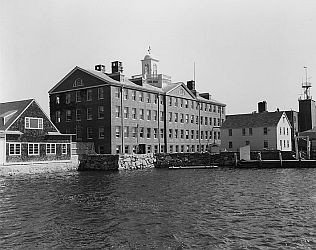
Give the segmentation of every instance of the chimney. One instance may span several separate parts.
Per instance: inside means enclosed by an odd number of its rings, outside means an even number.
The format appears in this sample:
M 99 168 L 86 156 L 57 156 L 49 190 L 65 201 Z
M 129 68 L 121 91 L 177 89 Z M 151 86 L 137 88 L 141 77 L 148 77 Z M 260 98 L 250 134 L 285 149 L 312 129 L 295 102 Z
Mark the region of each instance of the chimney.
M 258 105 L 258 113 L 266 112 L 267 110 L 267 102 L 265 101 L 261 101 L 263 102 L 259 102 Z
M 105 66 L 100 64 L 99 65 L 95 65 L 95 70 L 97 71 L 101 71 L 99 72 L 105 73 Z
M 122 62 L 118 61 L 115 61 L 111 63 L 112 70 L 112 74 L 115 73 L 120 73 L 118 72 L 122 73 L 123 71 L 123 69 Z
M 193 90 L 195 90 L 195 81 L 193 80 L 189 80 L 191 81 L 187 81 L 187 85 L 188 89 L 192 91 Z

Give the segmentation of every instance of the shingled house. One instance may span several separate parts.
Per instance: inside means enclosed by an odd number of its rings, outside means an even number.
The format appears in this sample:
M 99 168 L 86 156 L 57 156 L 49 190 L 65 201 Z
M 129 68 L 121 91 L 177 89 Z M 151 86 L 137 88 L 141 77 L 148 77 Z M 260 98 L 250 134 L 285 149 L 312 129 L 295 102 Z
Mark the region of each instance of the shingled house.
M 241 146 L 250 145 L 251 150 L 260 150 L 267 149 L 272 150 L 291 151 L 292 147 L 291 132 L 292 127 L 285 112 L 269 112 L 265 111 L 263 112 L 247 114 L 227 115 L 226 119 L 221 128 L 221 150 L 238 151 Z
M 0 165 L 16 163 L 29 162 L 56 161 L 71 161 L 71 135 L 61 134 L 45 113 L 34 99 L 28 99 L 28 100 L 0 103 Z

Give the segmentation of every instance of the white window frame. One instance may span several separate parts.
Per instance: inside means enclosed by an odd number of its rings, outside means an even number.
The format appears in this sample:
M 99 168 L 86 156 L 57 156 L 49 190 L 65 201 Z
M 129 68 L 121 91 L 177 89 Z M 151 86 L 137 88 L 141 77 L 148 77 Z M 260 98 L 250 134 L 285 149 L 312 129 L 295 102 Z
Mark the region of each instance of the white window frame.
M 67 144 L 64 143 L 62 144 L 61 145 L 61 149 L 62 155 L 67 155 L 67 151 L 69 150 L 67 150 L 68 146 L 67 148 Z
M 8 143 L 9 145 L 9 155 L 21 155 L 21 143 Z M 11 153 L 11 145 L 13 145 L 13 153 Z M 16 152 L 19 151 L 19 153 Z
M 38 143 L 28 143 L 28 155 L 40 155 L 40 144 Z M 33 146 L 37 145 L 37 153 L 35 153 L 35 147 Z M 32 145 L 32 150 L 30 146 Z
M 43 118 L 29 117 L 25 117 L 25 129 L 43 129 Z M 31 119 L 33 120 L 37 120 L 38 122 L 38 126 L 37 128 L 31 127 L 30 128 L 31 124 Z
M 47 143 L 46 146 L 46 155 L 56 155 L 56 144 L 54 143 Z

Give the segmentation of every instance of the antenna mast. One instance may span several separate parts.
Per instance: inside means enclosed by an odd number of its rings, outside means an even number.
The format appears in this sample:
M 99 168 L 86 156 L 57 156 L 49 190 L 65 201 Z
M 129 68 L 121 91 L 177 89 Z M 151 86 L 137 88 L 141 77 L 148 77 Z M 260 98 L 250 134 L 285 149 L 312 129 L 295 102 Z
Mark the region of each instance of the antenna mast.
M 311 82 L 308 82 L 307 72 L 307 68 L 308 67 L 304 66 L 305 72 L 305 82 L 302 82 L 302 87 L 304 91 L 304 98 L 305 100 L 310 99 L 311 99 L 310 93 L 310 89 L 312 86 L 311 87 Z

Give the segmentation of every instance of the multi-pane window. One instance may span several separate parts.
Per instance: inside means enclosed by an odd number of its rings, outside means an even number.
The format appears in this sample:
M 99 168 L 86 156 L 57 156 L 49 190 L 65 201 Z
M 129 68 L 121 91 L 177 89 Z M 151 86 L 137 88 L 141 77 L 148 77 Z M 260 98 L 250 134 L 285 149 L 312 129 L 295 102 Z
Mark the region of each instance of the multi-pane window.
M 187 114 L 186 113 L 185 118 L 186 123 L 189 123 L 189 115 Z
M 87 127 L 87 139 L 93 139 L 93 131 L 92 127 Z
M 92 120 L 92 108 L 87 108 L 87 120 Z
M 136 138 L 137 136 L 137 127 L 132 127 L 132 137 Z
M 172 138 L 173 130 L 171 129 L 169 129 L 169 138 L 171 139 Z
M 80 91 L 76 91 L 76 102 L 81 102 L 81 95 Z
M 199 132 L 200 131 L 196 130 L 196 139 L 199 139 Z
M 168 121 L 171 122 L 172 122 L 172 112 L 169 112 L 168 115 Z
M 81 109 L 76 109 L 76 121 L 81 121 Z
M 92 99 L 92 90 L 90 89 L 88 90 L 87 91 L 87 97 L 86 95 L 87 101 L 91 101 Z
M 72 94 L 68 93 L 66 95 L 66 104 L 69 104 L 71 101 L 71 95 Z
M 232 141 L 229 141 L 229 148 L 232 148 L 233 146 Z
M 154 103 L 157 104 L 158 102 L 158 95 L 155 95 L 154 98 Z
M 208 131 L 205 131 L 205 139 L 208 139 Z
M 175 117 L 174 122 L 178 122 L 178 118 L 179 114 L 177 113 L 175 113 Z
M 43 118 L 26 117 L 25 118 L 25 128 L 28 129 L 43 129 Z
M 9 146 L 9 155 L 21 155 L 21 143 L 10 143 Z
M 220 118 L 218 118 L 217 121 L 217 125 L 220 126 Z
M 128 100 L 128 89 L 124 89 L 124 100 Z
M 182 128 L 180 131 L 180 138 L 183 139 L 184 137 L 184 130 Z
M 157 118 L 158 113 L 157 110 L 154 110 L 153 113 L 153 117 L 154 121 L 157 121 L 158 117 Z
M 264 127 L 263 130 L 263 134 L 266 135 L 267 135 L 268 132 L 267 127 Z
M 189 139 L 189 130 L 186 130 L 185 133 L 185 138 L 188 139 Z
M 209 117 L 209 125 L 212 125 L 212 117 Z
M 129 118 L 129 107 L 124 107 L 124 118 Z
M 151 128 L 147 128 L 147 138 L 151 138 Z
M 191 139 L 194 139 L 194 130 L 191 130 Z
M 120 106 L 115 106 L 115 114 L 118 119 L 121 115 L 120 116 L 121 108 Z
M 104 119 L 104 106 L 98 106 L 98 119 Z
M 121 127 L 120 126 L 116 126 L 115 129 L 115 134 L 116 138 L 122 137 L 121 136 Z
M 216 118 L 213 118 L 213 125 L 216 126 Z
M 205 120 L 204 119 L 205 125 L 208 125 L 208 118 L 207 117 L 204 118 Z
M 140 127 L 140 129 L 139 134 L 140 138 L 144 138 L 144 127 Z
M 116 154 L 120 154 L 121 152 L 121 145 L 117 145 L 116 148 Z
M 134 90 L 132 92 L 132 100 L 134 100 L 135 102 L 136 98 L 137 92 L 138 91 Z
M 124 149 L 124 153 L 127 154 L 129 153 L 129 145 L 125 145 Z
M 180 122 L 183 123 L 184 121 L 184 114 L 181 113 L 180 116 Z
M 39 155 L 39 144 L 37 143 L 29 143 L 28 146 L 28 155 Z
M 146 102 L 149 103 L 151 102 L 151 94 L 149 93 L 147 93 L 146 98 Z
M 194 121 L 194 115 L 191 115 L 191 122 L 193 125 Z
M 158 136 L 158 129 L 156 128 L 154 128 L 154 138 L 156 139 Z
M 172 106 L 172 97 L 169 97 L 169 106 Z
M 144 120 L 144 109 L 140 109 L 139 111 L 139 115 L 141 120 Z
M 176 138 L 177 139 L 179 135 L 178 134 L 178 129 L 175 129 L 175 133 L 174 138 Z
M 132 108 L 132 118 L 135 119 L 137 118 L 137 115 L 136 108 Z
M 218 132 L 214 131 L 214 140 L 217 140 L 217 133 Z
M 175 98 L 175 103 L 174 101 L 176 108 L 178 105 L 178 98 Z
M 67 154 L 67 144 L 62 144 L 61 146 L 61 150 L 62 154 Z
M 116 98 L 120 98 L 120 88 L 119 87 L 115 87 L 114 94 L 114 95 Z
M 151 119 L 151 110 L 147 110 L 146 112 L 147 120 L 150 121 Z
M 196 124 L 200 123 L 199 122 L 199 116 L 196 116 Z
M 60 111 L 56 111 L 55 116 L 55 120 L 58 124 L 61 120 L 61 112 Z
M 264 140 L 264 148 L 268 148 L 268 140 Z
M 72 121 L 71 120 L 71 110 L 66 110 L 66 122 Z
M 164 119 L 164 112 L 162 111 L 160 111 L 160 121 L 163 121 Z
M 181 97 L 180 102 L 180 107 L 183 107 L 183 99 Z
M 46 144 L 46 154 L 56 154 L 56 144 Z
M 201 116 L 200 119 L 200 124 L 203 125 L 203 116 Z
M 104 99 L 104 91 L 103 87 L 99 87 L 98 90 L 98 99 Z
M 99 139 L 104 139 L 104 127 L 99 127 L 98 131 L 99 137 Z
M 77 125 L 75 128 L 76 135 L 76 139 L 79 140 L 83 139 L 82 138 L 82 130 L 80 125 Z
M 164 138 L 164 129 L 162 129 L 164 128 L 160 129 L 160 137 L 163 138 Z
M 201 131 L 201 139 L 204 139 L 204 131 Z
M 188 108 L 188 100 L 185 100 L 185 108 Z
M 144 101 L 144 93 L 140 91 L 139 94 L 139 101 L 142 102 Z
M 246 129 L 244 128 L 242 128 L 242 135 L 245 135 L 246 133 Z
M 124 126 L 123 131 L 124 129 L 124 136 L 125 138 L 129 137 L 129 127 L 128 126 Z

